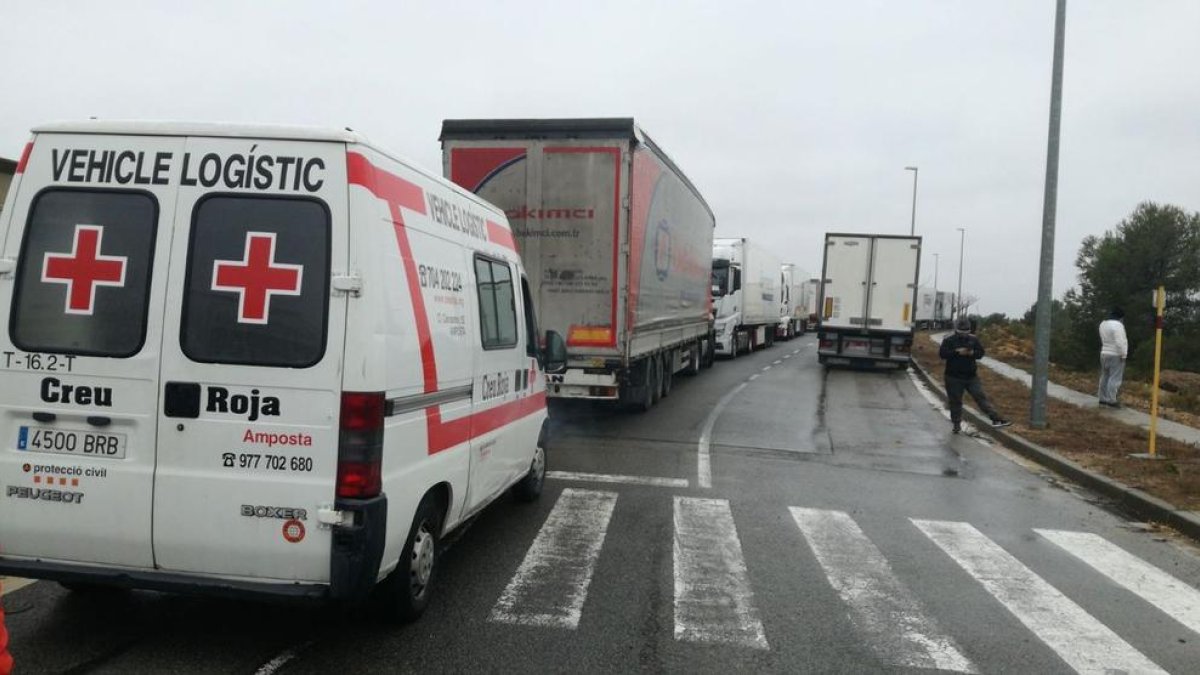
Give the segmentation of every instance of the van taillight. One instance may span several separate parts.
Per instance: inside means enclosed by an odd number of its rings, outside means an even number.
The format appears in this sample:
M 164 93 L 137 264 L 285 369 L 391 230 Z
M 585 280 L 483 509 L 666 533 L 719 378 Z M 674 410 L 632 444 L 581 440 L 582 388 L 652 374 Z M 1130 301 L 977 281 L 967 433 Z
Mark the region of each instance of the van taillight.
M 338 498 L 370 498 L 380 494 L 385 398 L 383 392 L 344 392 L 341 401 L 336 492 Z

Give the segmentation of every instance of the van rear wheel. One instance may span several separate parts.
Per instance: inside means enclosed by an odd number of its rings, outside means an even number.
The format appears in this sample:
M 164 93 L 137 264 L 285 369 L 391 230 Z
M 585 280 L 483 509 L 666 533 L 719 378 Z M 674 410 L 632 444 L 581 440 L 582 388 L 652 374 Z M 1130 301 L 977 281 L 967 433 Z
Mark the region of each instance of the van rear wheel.
M 428 605 L 436 575 L 436 569 L 440 554 L 440 533 L 443 520 L 440 506 L 434 494 L 427 494 L 419 504 L 397 567 L 385 581 L 385 614 L 389 620 L 400 622 L 410 622 L 420 617 Z

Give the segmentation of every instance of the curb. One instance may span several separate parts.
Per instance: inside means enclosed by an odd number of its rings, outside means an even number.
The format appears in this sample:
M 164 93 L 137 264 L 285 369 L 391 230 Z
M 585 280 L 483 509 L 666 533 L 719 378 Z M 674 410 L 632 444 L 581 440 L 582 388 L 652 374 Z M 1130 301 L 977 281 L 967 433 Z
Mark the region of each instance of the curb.
M 1033 443 L 1012 433 L 991 427 L 989 420 L 964 404 L 963 415 L 979 429 L 993 437 L 1003 445 L 1021 455 L 1057 472 L 1090 489 L 1114 500 L 1119 506 L 1143 519 L 1168 525 L 1195 540 L 1200 541 L 1200 515 L 1180 509 L 1161 499 L 1085 468 L 1055 451 Z M 948 399 L 943 386 L 930 375 L 914 358 L 911 363 L 919 378 L 943 400 Z

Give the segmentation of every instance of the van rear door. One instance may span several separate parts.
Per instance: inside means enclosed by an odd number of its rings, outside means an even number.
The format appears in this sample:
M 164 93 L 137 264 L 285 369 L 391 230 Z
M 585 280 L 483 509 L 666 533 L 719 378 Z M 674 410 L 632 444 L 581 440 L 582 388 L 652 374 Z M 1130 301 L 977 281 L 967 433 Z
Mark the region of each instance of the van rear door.
M 7 325 L 0 333 L 0 484 L 4 492 L 0 508 L 0 556 L 134 568 L 152 567 L 151 525 L 160 346 L 172 221 L 176 209 L 171 160 L 180 156 L 184 140 L 169 137 L 39 133 L 17 175 L 8 202 L 0 272 L 0 313 Z
M 170 265 L 163 341 L 153 533 L 156 562 L 164 570 L 264 579 L 322 582 L 329 578 L 331 529 L 318 527 L 317 511 L 334 503 L 346 298 L 331 289 L 331 274 L 347 274 L 348 247 L 345 145 L 340 143 L 188 137 L 175 217 L 176 235 L 169 249 Z

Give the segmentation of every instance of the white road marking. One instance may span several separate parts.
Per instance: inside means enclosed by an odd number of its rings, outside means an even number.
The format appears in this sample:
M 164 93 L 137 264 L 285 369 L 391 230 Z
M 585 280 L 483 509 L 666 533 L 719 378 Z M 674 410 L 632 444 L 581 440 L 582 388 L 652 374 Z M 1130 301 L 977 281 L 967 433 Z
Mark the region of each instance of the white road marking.
M 752 375 L 747 380 L 752 381 L 758 379 L 761 375 L 761 373 L 757 373 Z
M 764 372 L 769 370 L 773 367 L 770 365 L 763 367 L 761 370 Z
M 612 483 L 677 488 L 686 488 L 690 487 L 690 482 L 686 479 L 608 474 L 558 471 L 546 471 L 546 477 L 552 479 L 583 482 Z
M 1046 529 L 1034 529 L 1041 535 L 1122 586 L 1156 607 L 1196 633 L 1200 633 L 1200 591 L 1158 568 L 1143 561 L 1096 534 Z
M 505 623 L 573 629 L 577 628 L 590 583 L 617 497 L 614 492 L 564 489 L 517 571 L 499 598 L 490 615 L 490 620 Z
M 778 359 L 774 361 L 773 360 L 772 365 L 779 365 L 782 361 L 782 359 Z
M 698 488 L 712 488 L 710 453 L 711 435 L 717 419 L 731 400 L 747 386 L 748 382 L 744 382 L 729 392 L 718 401 L 717 405 L 713 407 L 706 419 L 698 443 Z M 757 374 L 750 379 L 757 378 Z
M 786 359 L 790 359 L 793 355 L 794 354 L 787 354 L 782 358 Z
M 313 644 L 312 640 L 288 649 L 261 666 L 255 671 L 255 675 L 272 675 L 302 652 Z
M 851 618 L 856 627 L 868 638 L 876 654 L 887 664 L 904 667 L 947 670 L 970 673 L 977 672 L 968 658 L 962 654 L 952 638 L 943 633 L 912 593 L 895 575 L 883 555 L 845 512 L 792 507 L 790 511 L 833 587 L 852 610 Z
M 1077 672 L 1102 674 L 1116 672 L 1141 673 L 1166 673 L 1161 668 L 975 528 L 967 523 L 912 519 L 913 523 L 982 585 L 994 597 Z
M 674 555 L 675 638 L 679 640 L 722 643 L 769 650 L 762 624 L 755 609 L 747 571 L 729 504 L 726 500 L 683 497 L 676 496 L 674 503 Z
M 0 595 L 6 595 L 20 589 L 36 583 L 37 579 L 30 579 L 15 577 L 0 577 Z

